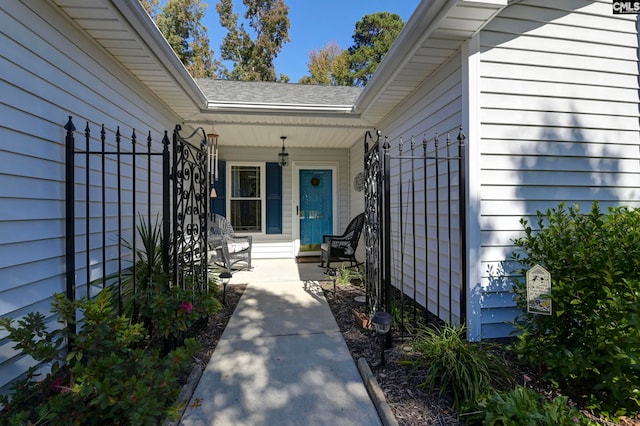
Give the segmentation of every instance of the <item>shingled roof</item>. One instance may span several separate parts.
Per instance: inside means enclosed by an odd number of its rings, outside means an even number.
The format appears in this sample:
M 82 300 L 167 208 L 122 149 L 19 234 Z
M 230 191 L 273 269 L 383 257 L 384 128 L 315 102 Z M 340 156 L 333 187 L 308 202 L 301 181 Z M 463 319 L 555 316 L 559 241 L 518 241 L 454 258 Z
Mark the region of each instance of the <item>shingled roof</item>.
M 253 81 L 238 81 L 211 79 L 196 79 L 197 83 L 206 96 L 210 103 L 236 103 L 260 105 L 265 106 L 276 105 L 319 106 L 317 105 L 349 107 L 353 106 L 362 91 L 360 87 L 296 84 Z

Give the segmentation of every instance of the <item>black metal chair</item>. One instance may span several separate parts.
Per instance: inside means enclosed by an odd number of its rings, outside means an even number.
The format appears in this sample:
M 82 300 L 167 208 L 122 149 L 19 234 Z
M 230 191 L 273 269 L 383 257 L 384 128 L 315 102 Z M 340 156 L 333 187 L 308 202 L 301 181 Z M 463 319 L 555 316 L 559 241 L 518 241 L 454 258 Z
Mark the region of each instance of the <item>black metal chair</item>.
M 209 262 L 220 266 L 230 273 L 234 270 L 248 269 L 252 268 L 251 262 L 252 236 L 236 236 L 232 226 L 228 220 L 224 217 L 216 214 L 210 214 L 209 218 L 208 241 L 209 249 L 211 254 Z
M 319 266 L 329 269 L 331 262 L 350 262 L 350 267 L 359 267 L 362 263 L 357 261 L 355 255 L 358 244 L 364 226 L 365 216 L 363 212 L 352 219 L 342 235 L 323 235 L 323 241 L 321 245 L 321 262 Z

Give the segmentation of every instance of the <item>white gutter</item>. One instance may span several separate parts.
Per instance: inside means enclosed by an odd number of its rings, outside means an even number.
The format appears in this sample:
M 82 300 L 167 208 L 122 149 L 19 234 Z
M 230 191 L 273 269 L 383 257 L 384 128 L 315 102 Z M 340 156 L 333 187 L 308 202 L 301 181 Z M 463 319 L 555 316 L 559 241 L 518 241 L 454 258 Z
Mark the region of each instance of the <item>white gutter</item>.
M 221 110 L 231 112 L 254 111 L 258 112 L 271 111 L 275 111 L 282 112 L 286 111 L 295 112 L 309 112 L 316 113 L 321 112 L 330 113 L 353 114 L 353 109 L 352 105 L 321 105 L 299 104 L 261 104 L 245 103 L 223 102 L 209 102 L 207 108 L 209 111 Z
M 204 108 L 207 104 L 207 99 L 205 95 L 177 56 L 160 31 L 138 0 L 111 0 L 112 3 L 127 21 L 131 24 L 132 30 L 136 32 L 140 35 L 141 39 L 156 56 L 160 62 L 174 78 L 176 82 L 194 102 L 198 108 Z

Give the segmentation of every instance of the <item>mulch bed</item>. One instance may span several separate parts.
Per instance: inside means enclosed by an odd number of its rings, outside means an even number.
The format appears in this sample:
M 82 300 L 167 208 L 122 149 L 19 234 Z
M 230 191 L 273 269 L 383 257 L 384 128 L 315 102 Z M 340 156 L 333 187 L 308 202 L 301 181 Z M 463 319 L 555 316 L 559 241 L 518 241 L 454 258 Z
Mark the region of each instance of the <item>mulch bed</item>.
M 417 355 L 411 349 L 410 342 L 395 339 L 392 348 L 385 351 L 386 364 L 380 367 L 381 349 L 374 330 L 362 328 L 356 320 L 355 312 L 364 311 L 364 304 L 356 300 L 356 296 L 364 296 L 364 287 L 352 284 L 339 284 L 334 295 L 332 282 L 328 281 L 321 283 L 325 296 L 352 356 L 356 361 L 361 357 L 365 358 L 385 395 L 386 400 L 399 424 L 404 426 L 425 425 L 435 425 L 439 426 L 464 424 L 453 408 L 450 400 L 438 396 L 437 390 L 430 390 L 420 387 L 421 380 L 419 376 L 411 373 L 410 368 L 403 361 L 414 359 Z M 201 343 L 202 349 L 194 358 L 194 365 L 205 367 L 230 318 L 246 288 L 246 284 L 227 286 L 226 305 L 208 321 L 207 325 L 194 332 L 193 336 Z M 518 364 L 507 350 L 504 355 L 510 363 L 514 377 L 520 383 L 525 375 L 531 378 L 529 385 L 536 389 L 542 386 L 536 379 L 536 374 Z M 621 424 L 639 426 L 640 421 L 628 420 Z M 558 391 L 539 388 L 544 393 L 552 396 Z M 437 321 L 434 317 L 429 317 L 427 321 Z M 424 311 L 420 311 L 420 315 L 424 315 Z

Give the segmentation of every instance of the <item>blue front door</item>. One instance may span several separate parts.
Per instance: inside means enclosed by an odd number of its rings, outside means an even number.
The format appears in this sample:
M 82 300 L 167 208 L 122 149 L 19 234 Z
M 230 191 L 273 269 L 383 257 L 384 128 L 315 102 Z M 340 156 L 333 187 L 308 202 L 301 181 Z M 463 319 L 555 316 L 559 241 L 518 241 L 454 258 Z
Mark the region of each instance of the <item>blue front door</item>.
M 300 210 L 299 214 L 300 222 L 300 251 L 319 251 L 323 235 L 333 233 L 333 177 L 332 170 L 316 169 L 302 169 L 299 171 L 300 203 Z

